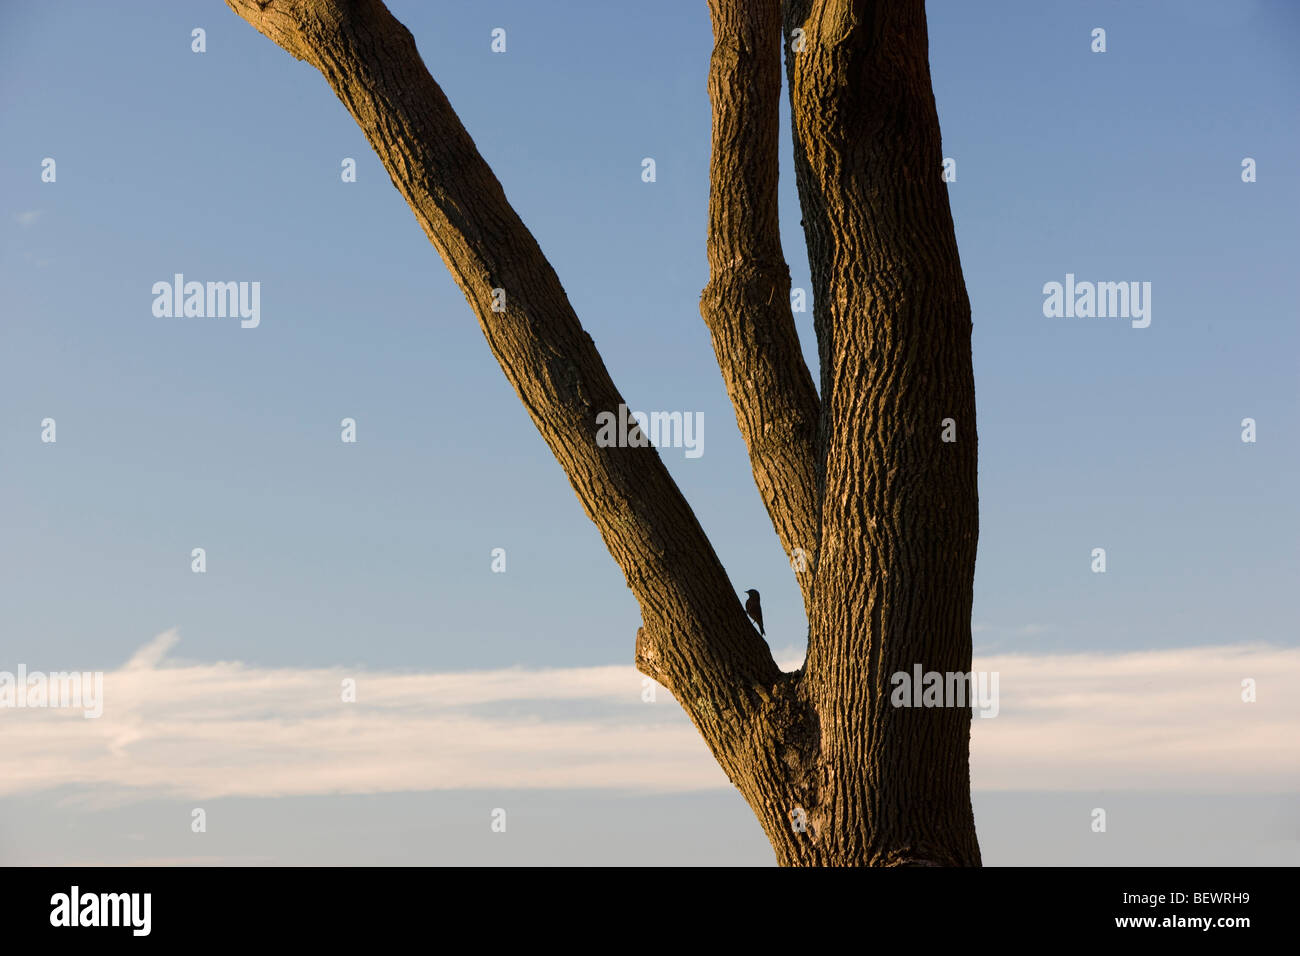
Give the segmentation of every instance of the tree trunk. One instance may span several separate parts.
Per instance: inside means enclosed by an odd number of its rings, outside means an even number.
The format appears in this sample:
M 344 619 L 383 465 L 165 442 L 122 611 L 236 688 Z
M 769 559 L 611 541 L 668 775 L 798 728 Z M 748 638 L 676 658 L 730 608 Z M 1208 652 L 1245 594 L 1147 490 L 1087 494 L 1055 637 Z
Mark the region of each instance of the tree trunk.
M 923 2 L 801 2 L 786 4 L 785 32 L 803 29 L 803 50 L 786 50 L 799 187 L 812 276 L 821 369 L 825 455 L 821 546 L 806 668 L 813 708 L 821 720 L 822 759 L 830 769 L 814 819 L 834 847 L 821 859 L 979 864 L 969 790 L 969 708 L 893 708 L 889 676 L 921 664 L 926 671 L 970 672 L 970 620 L 978 527 L 975 413 L 970 314 L 941 167 L 941 143 L 929 72 Z M 945 419 L 951 419 L 956 441 L 941 441 Z
M 780 0 L 709 0 L 716 42 L 707 80 L 714 113 L 708 252 L 711 277 L 700 304 L 760 492 L 781 544 L 791 556 L 809 616 L 809 653 L 803 670 L 784 675 L 749 622 L 712 546 L 653 448 L 600 448 L 595 441 L 597 413 L 617 410 L 622 400 L 551 268 L 418 55 L 412 36 L 378 0 L 226 0 L 233 9 L 281 47 L 316 67 L 353 115 L 468 299 L 493 352 L 641 603 L 636 666 L 671 690 L 757 816 L 783 865 L 979 865 L 967 769 L 970 708 L 891 706 L 891 674 L 923 670 L 966 674 L 971 667 L 970 617 L 977 532 L 976 445 L 970 315 L 941 168 L 938 122 L 930 82 L 923 0 L 789 0 L 784 21 L 798 185 L 812 275 L 821 380 L 820 398 L 798 347 L 776 217 L 782 15 Z M 505 291 L 506 312 L 492 311 L 497 289 Z

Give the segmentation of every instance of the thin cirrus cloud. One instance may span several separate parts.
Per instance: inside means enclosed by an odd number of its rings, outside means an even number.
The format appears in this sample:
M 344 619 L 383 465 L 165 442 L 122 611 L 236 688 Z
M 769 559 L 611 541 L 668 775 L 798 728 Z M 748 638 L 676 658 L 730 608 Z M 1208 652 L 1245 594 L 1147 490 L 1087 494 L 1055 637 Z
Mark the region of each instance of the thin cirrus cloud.
M 368 793 L 440 789 L 610 788 L 655 792 L 678 792 L 731 786 L 688 720 L 664 688 L 655 685 L 652 703 L 643 677 L 629 666 L 443 673 L 361 672 L 339 668 L 258 668 L 236 663 L 185 662 L 168 658 L 179 637 L 173 629 L 145 644 L 125 665 L 104 675 L 103 716 L 87 721 L 78 709 L 5 709 L 6 774 L 0 778 L 0 797 L 71 786 L 89 795 L 217 797 Z M 1234 645 L 1118 654 L 1008 654 L 976 658 L 975 669 L 999 674 L 999 714 L 972 720 L 972 782 L 978 790 L 1142 789 L 1242 793 L 1290 792 L 1300 789 L 1300 705 L 1291 690 L 1300 683 L 1300 648 Z M 1241 701 L 1242 680 L 1256 680 L 1258 702 Z M 356 680 L 356 703 L 343 703 L 341 689 L 344 679 Z M 784 667 L 798 666 L 798 654 L 785 654 Z

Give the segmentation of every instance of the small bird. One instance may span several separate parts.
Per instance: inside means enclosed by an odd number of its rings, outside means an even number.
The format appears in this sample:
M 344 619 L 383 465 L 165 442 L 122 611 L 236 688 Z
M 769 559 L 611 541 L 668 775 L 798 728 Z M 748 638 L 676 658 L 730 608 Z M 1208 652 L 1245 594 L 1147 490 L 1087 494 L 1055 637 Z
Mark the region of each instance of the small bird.
M 750 589 L 745 592 L 748 596 L 744 606 L 745 610 L 751 619 L 756 623 L 759 628 L 761 635 L 765 636 L 759 592 L 753 589 Z

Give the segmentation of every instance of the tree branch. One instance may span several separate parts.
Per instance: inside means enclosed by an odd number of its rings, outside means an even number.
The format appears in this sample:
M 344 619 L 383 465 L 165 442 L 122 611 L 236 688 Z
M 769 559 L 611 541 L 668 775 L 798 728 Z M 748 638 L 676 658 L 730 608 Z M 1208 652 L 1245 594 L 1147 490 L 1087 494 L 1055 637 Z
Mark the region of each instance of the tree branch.
M 578 320 L 555 273 L 421 59 L 412 36 L 378 0 L 226 0 L 232 9 L 275 43 L 317 68 L 355 119 L 473 308 L 492 352 L 561 466 L 640 603 L 644 626 L 638 649 L 638 666 L 669 688 L 690 714 L 725 770 L 737 769 L 765 693 L 783 679 L 767 647 L 747 620 L 729 579 L 691 510 L 653 447 L 598 447 L 596 414 L 616 410 L 624 403 L 591 339 Z M 505 311 L 493 311 L 501 292 L 505 291 Z
M 711 333 L 714 351 L 748 451 L 755 482 L 786 553 L 792 557 L 807 609 L 811 607 L 820 525 L 820 495 L 817 488 L 816 439 L 819 417 L 818 395 L 800 349 L 790 303 L 790 278 L 779 241 L 778 198 L 781 0 L 709 0 L 715 40 L 708 80 L 713 115 L 708 240 L 710 279 L 701 299 L 701 313 Z

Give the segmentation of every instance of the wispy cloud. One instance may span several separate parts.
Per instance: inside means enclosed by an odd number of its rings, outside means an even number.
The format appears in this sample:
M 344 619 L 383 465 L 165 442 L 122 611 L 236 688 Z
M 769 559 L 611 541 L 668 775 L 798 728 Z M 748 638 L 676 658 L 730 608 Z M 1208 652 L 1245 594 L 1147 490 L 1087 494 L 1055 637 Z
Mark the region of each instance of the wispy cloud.
M 105 794 L 126 789 L 143 796 L 268 796 L 474 788 L 622 788 L 648 791 L 682 791 L 730 786 L 685 715 L 663 688 L 656 686 L 656 703 L 643 701 L 643 676 L 627 666 L 447 673 L 359 672 L 342 668 L 259 668 L 237 663 L 178 662 L 167 658 L 179 636 L 168 630 L 141 647 L 123 667 L 104 675 L 104 716 L 86 721 L 78 710 L 0 710 L 7 761 L 0 796 L 72 785 Z M 972 723 L 973 779 L 976 789 L 1172 789 L 1211 792 L 1274 792 L 1300 789 L 1300 648 L 1229 646 L 1117 654 L 1040 655 L 1006 654 L 976 659 L 976 668 L 1000 673 L 1000 715 Z M 1258 681 L 1258 703 L 1241 702 L 1241 679 Z M 357 702 L 341 701 L 344 679 L 356 680 Z
M 996 719 L 974 721 L 972 740 L 972 780 L 976 789 L 1158 789 L 1250 793 L 1300 790 L 1300 671 L 1300 648 L 1235 645 L 1112 654 L 1003 654 L 975 660 L 977 668 L 1001 672 L 1001 712 Z M 1257 701 L 1249 704 L 1241 699 L 1244 679 L 1255 681 Z
M 44 214 L 44 210 L 30 210 L 17 212 L 14 216 L 14 220 L 23 228 L 27 228 L 35 224 Z
M 991 624 L 986 622 L 976 622 L 971 627 L 972 633 L 986 633 L 990 632 L 1023 636 L 1035 636 L 1047 633 L 1048 628 L 1037 624 L 1028 624 L 1010 627 Z

